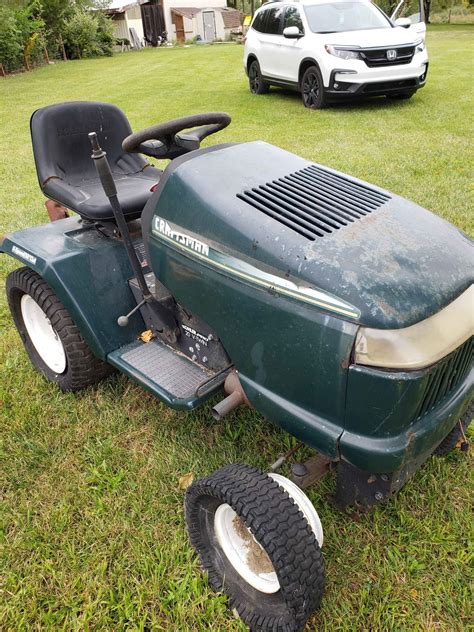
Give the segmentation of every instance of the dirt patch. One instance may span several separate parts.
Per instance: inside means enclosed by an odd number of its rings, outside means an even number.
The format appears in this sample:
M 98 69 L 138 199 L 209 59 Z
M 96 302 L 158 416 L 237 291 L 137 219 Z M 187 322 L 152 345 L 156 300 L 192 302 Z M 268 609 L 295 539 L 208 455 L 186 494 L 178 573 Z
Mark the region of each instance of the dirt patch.
M 258 544 L 249 531 L 240 517 L 236 515 L 233 520 L 234 527 L 237 533 L 242 539 L 244 541 L 247 548 L 247 563 L 249 567 L 254 573 L 261 574 L 274 572 L 274 568 L 269 557 L 263 548 Z

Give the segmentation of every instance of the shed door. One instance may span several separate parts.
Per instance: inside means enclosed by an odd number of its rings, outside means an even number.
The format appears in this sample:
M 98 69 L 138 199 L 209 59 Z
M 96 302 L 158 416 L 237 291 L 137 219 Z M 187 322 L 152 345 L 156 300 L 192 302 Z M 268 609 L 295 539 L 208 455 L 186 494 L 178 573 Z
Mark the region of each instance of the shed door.
M 185 39 L 185 35 L 184 26 L 183 16 L 175 13 L 173 13 L 173 22 L 175 26 L 176 32 L 176 38 L 178 42 L 183 43 L 184 43 Z
M 204 38 L 204 40 L 209 41 L 213 41 L 216 36 L 216 32 L 214 11 L 204 11 L 203 14 Z

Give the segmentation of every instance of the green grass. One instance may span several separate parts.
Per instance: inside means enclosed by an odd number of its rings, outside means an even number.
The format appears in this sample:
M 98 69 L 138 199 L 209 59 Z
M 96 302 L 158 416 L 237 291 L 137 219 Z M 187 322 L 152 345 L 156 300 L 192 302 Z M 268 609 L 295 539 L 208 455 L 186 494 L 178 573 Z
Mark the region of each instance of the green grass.
M 0 414 L 0 513 L 0 630 L 244 630 L 244 626 L 226 609 L 225 598 L 210 592 L 186 537 L 178 478 L 189 470 L 199 477 L 228 462 L 247 462 L 265 468 L 292 440 L 253 411 L 239 411 L 220 424 L 212 420 L 208 406 L 192 415 L 173 412 L 123 377 L 115 377 L 78 395 L 62 394 L 32 369 L 9 316 L 2 292 L 0 303 Z M 115 102 L 127 112 L 134 129 L 179 116 L 209 110 L 227 110 L 233 117 L 233 125 L 220 135 L 220 141 L 245 141 L 259 138 L 387 188 L 430 209 L 472 234 L 474 219 L 469 196 L 472 158 L 472 60 L 474 31 L 468 27 L 438 27 L 427 35 L 431 64 L 427 87 L 406 103 L 392 103 L 384 99 L 312 112 L 304 109 L 298 96 L 275 90 L 263 98 L 249 95 L 241 66 L 242 47 L 228 45 L 130 53 L 107 59 L 63 63 L 0 81 L 0 233 L 46 221 L 42 196 L 37 186 L 28 130 L 29 115 L 37 108 L 61 100 L 94 99 Z M 332 509 L 326 498 L 334 483 L 330 479 L 310 493 L 324 524 L 328 584 L 323 606 L 308 625 L 308 630 L 443 630 L 449 632 L 467 629 L 471 623 L 469 571 L 472 562 L 471 489 L 469 459 L 458 451 L 444 459 L 432 458 L 391 502 L 355 523 Z M 0 257 L 1 279 L 19 264 Z

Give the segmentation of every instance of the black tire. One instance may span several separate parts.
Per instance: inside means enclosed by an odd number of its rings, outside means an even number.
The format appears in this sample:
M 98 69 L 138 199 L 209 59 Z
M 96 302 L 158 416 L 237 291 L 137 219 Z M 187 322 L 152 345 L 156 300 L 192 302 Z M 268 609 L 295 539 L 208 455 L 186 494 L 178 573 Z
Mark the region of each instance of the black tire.
M 112 367 L 94 356 L 65 307 L 48 284 L 35 272 L 26 266 L 16 270 L 9 274 L 6 283 L 7 298 L 12 316 L 23 343 L 33 365 L 49 380 L 58 384 L 62 391 L 77 391 L 96 383 L 115 371 Z M 55 373 L 43 360 L 36 349 L 26 328 L 21 309 L 21 297 L 26 294 L 32 297 L 47 316 L 54 330 L 62 343 L 66 357 L 66 368 L 61 374 Z
M 253 60 L 250 65 L 248 73 L 249 81 L 249 87 L 252 94 L 260 95 L 268 93 L 269 89 L 269 85 L 263 80 L 259 64 L 257 60 Z
M 314 65 L 307 68 L 304 73 L 301 80 L 301 92 L 304 105 L 311 109 L 323 109 L 326 105 L 326 97 L 322 77 L 319 68 Z
M 407 92 L 394 94 L 390 94 L 386 95 L 388 99 L 397 100 L 405 100 L 409 99 L 414 95 L 416 91 L 411 91 Z
M 185 504 L 186 520 L 191 542 L 199 555 L 203 568 L 207 571 L 211 587 L 217 591 L 223 591 L 228 595 L 231 608 L 235 608 L 243 621 L 254 631 L 291 632 L 302 630 L 308 618 L 319 606 L 323 594 L 325 579 L 323 558 L 318 543 L 303 514 L 287 493 L 269 476 L 250 466 L 237 464 L 226 466 L 207 477 L 197 481 L 187 489 Z M 243 579 L 230 562 L 217 540 L 214 529 L 214 518 L 217 508 L 227 502 L 241 518 L 268 555 L 279 580 L 280 588 L 276 593 L 268 594 L 258 591 Z
M 465 437 L 468 428 L 472 420 L 474 413 L 474 400 L 473 400 L 459 421 L 445 438 L 437 447 L 434 451 L 433 454 L 437 456 L 445 456 L 454 450 L 458 442 Z

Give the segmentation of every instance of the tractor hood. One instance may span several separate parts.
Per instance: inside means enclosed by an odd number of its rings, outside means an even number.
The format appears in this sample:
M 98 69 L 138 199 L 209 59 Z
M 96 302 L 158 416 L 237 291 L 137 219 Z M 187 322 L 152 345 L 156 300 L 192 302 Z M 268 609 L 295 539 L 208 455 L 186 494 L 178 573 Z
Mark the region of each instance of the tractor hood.
M 369 327 L 394 329 L 409 326 L 433 315 L 458 297 L 473 281 L 474 259 L 472 242 L 457 228 L 421 207 L 394 194 L 323 166 L 317 165 L 262 141 L 241 144 L 216 146 L 190 153 L 172 162 L 167 169 L 154 196 L 150 199 L 143 214 L 143 230 L 150 261 L 154 261 L 153 250 L 167 246 L 182 247 L 188 256 L 199 258 L 204 265 L 216 266 L 222 274 L 237 275 L 244 282 L 279 293 L 279 288 L 296 299 L 306 296 L 320 297 L 319 307 L 338 313 L 331 306 L 343 305 L 338 314 Z

